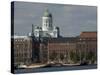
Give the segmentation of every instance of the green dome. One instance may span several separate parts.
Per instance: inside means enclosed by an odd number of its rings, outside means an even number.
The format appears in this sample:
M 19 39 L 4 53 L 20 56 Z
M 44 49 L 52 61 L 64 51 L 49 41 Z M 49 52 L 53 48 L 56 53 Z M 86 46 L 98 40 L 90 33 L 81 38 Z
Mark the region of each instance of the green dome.
M 44 17 L 52 17 L 51 12 L 50 14 L 48 10 L 47 9 L 44 13 Z

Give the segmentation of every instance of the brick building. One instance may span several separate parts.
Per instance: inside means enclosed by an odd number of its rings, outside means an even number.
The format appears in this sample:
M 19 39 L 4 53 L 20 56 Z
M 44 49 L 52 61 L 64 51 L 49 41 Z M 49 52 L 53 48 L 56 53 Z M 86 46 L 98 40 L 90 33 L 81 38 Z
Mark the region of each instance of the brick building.
M 57 62 L 62 63 L 80 63 L 82 61 L 88 61 L 88 63 L 97 63 L 97 32 L 82 32 L 79 37 L 67 37 L 51 38 L 38 38 L 26 36 L 15 37 L 14 40 L 14 60 L 15 64 L 19 64 L 22 63 L 26 64 L 37 63 L 43 63 L 54 62 L 59 63 Z
M 14 63 L 15 65 L 22 64 L 28 64 L 32 63 L 32 39 L 30 37 L 26 36 L 14 36 L 13 38 L 12 36 L 13 43 L 14 41 Z M 13 39 L 14 39 L 15 40 L 13 40 Z
M 40 45 L 40 49 L 41 53 L 40 51 L 41 62 L 44 62 L 45 59 L 45 62 L 53 62 L 51 61 L 55 62 L 70 63 L 80 63 L 82 61 L 87 61 L 89 63 L 96 63 L 97 61 L 97 32 L 82 32 L 79 37 L 70 37 L 54 38 L 49 38 L 46 40 L 47 39 L 42 39 L 46 41 L 45 44 L 43 41 Z
M 70 37 L 72 38 L 57 38 L 49 39 L 48 44 L 48 49 L 49 57 L 49 61 L 54 60 L 57 62 L 62 61 L 63 63 L 66 58 L 66 62 L 69 62 L 70 58 L 70 56 L 69 58 L 70 54 L 71 51 L 76 51 L 76 38 Z M 54 58 L 52 57 L 55 56 Z
M 80 51 L 81 57 L 82 55 L 81 60 L 87 60 L 90 62 L 88 63 L 93 63 L 93 62 L 97 63 L 97 32 L 82 32 L 80 35 L 80 36 L 77 43 L 77 50 Z M 83 56 L 84 56 L 84 57 L 83 58 Z

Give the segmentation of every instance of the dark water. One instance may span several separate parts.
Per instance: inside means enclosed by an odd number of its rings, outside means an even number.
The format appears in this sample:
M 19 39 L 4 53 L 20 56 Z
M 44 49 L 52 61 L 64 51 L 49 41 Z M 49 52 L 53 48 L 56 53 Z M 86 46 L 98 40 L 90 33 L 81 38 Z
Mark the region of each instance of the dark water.
M 43 72 L 48 72 L 59 71 L 63 71 L 74 70 L 78 70 L 91 69 L 96 69 L 97 67 L 96 63 L 95 65 L 86 65 L 82 66 L 84 65 L 80 66 L 64 66 L 60 67 L 62 66 L 58 67 L 49 67 L 41 68 L 27 69 L 19 69 L 15 70 L 15 74 L 16 72 L 17 74 L 20 73 L 30 73 Z

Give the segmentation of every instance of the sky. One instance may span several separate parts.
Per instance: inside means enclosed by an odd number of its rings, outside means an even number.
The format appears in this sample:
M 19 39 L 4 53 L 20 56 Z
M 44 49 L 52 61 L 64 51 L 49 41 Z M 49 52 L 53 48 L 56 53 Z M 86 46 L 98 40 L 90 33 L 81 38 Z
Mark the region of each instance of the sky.
M 48 9 L 51 14 L 52 14 L 53 18 L 53 26 L 58 26 L 60 29 L 60 35 L 67 37 L 72 37 L 80 35 L 81 32 L 86 31 L 97 31 L 97 7 L 95 6 L 86 6 L 76 5 L 54 4 L 37 3 L 31 2 L 15 2 L 14 5 L 14 33 L 17 35 L 26 35 L 32 31 L 31 29 L 32 25 L 33 24 L 37 26 L 42 26 L 42 17 L 46 9 Z

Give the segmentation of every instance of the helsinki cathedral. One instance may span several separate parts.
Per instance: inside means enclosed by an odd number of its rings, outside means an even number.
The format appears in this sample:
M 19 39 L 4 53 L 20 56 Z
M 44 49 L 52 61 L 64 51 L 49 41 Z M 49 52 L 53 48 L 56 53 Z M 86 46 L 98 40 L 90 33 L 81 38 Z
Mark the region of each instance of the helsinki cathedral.
M 42 18 L 42 27 L 38 26 L 32 25 L 32 35 L 33 33 L 35 37 L 50 37 L 55 38 L 59 37 L 59 31 L 60 33 L 59 27 L 53 26 L 53 21 L 52 14 L 47 10 L 49 9 L 46 9 Z

